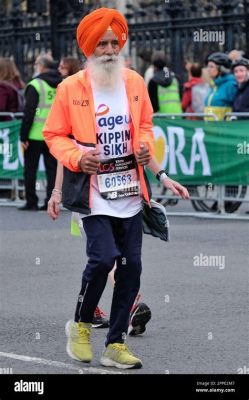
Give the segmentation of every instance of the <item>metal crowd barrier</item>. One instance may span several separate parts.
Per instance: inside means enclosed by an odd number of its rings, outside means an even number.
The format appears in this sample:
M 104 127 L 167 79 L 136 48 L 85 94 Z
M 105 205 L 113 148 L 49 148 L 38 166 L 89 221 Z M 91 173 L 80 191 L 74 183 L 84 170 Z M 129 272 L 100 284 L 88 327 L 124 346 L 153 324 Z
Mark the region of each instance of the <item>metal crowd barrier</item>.
M 155 112 L 154 117 L 165 118 L 177 119 L 177 117 L 184 118 L 190 117 L 201 118 L 207 117 L 212 118 L 216 121 L 218 121 L 218 120 L 217 116 L 213 113 L 171 113 L 173 114 L 166 113 L 164 114 L 160 113 L 156 113 Z
M 249 203 L 249 186 L 243 185 L 210 185 L 189 185 L 188 188 L 190 195 L 192 204 L 195 210 L 199 212 L 222 214 L 232 213 L 238 210 L 241 204 L 242 203 Z M 178 201 L 182 199 L 172 194 L 172 192 L 164 188 L 159 184 L 153 184 L 152 189 L 153 197 L 165 205 L 175 205 Z M 199 118 L 211 117 L 215 121 L 219 121 L 216 115 L 212 113 L 192 113 L 170 114 L 164 114 L 156 113 L 153 117 L 176 119 L 177 117 L 184 118 L 190 117 Z M 249 113 L 226 113 L 224 119 L 236 120 L 239 117 L 249 117 Z
M 233 112 L 231 113 L 226 113 L 224 117 L 224 120 L 227 120 L 228 119 L 232 121 L 233 120 L 238 120 L 238 117 L 246 117 L 246 119 L 249 119 L 249 113 L 247 112 Z

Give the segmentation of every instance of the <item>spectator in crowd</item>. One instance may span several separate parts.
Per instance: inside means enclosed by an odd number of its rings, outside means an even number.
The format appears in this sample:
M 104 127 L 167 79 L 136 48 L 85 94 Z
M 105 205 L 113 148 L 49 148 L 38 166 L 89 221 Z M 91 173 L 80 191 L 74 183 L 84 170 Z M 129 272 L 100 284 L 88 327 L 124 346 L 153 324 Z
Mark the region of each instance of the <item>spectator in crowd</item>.
M 63 78 L 70 76 L 76 73 L 80 70 L 82 69 L 81 62 L 77 58 L 71 57 L 63 57 L 60 61 L 58 69 Z
M 208 72 L 208 70 L 207 66 L 206 66 L 202 68 L 202 76 L 201 76 L 203 81 L 207 84 L 209 88 L 213 85 L 213 81 L 210 76 Z
M 205 107 L 204 112 L 208 114 L 214 114 L 217 116 L 218 120 L 222 120 L 227 112 L 231 112 L 233 103 L 237 92 L 237 84 L 235 79 L 231 71 L 231 65 L 232 63 L 227 54 L 220 52 L 215 52 L 208 57 L 207 64 L 209 76 L 213 79 L 213 84 L 205 100 Z
M 36 177 L 40 156 L 43 154 L 47 178 L 47 196 L 40 210 L 47 210 L 47 202 L 51 195 L 55 180 L 57 161 L 49 152 L 48 148 L 44 140 L 42 130 L 54 98 L 57 85 L 61 82 L 61 77 L 57 70 L 53 69 L 53 58 L 47 54 L 38 56 L 34 64 L 35 78 L 28 83 L 25 93 L 25 97 L 26 101 L 21 129 L 21 141 L 24 152 L 24 175 L 26 198 L 26 204 L 19 210 L 38 210 L 38 198 L 36 192 Z
M 184 85 L 184 91 L 182 101 L 182 108 L 184 112 L 193 113 L 203 113 L 204 109 L 204 101 L 208 91 L 210 87 L 203 81 L 202 77 L 202 66 L 198 63 L 194 63 L 190 66 L 189 75 L 189 80 Z
M 185 68 L 185 69 L 187 72 L 188 76 L 188 80 L 192 79 L 191 78 L 191 75 L 190 70 L 193 63 L 194 62 L 190 61 L 191 60 L 187 58 L 187 60 L 186 58 L 184 62 Z
M 208 73 L 207 68 L 205 65 L 203 68 L 202 66 L 202 72 L 201 77 L 204 82 L 205 83 L 209 85 L 212 81 Z M 192 79 L 191 78 L 191 74 L 190 72 L 191 66 L 195 63 L 192 61 L 189 60 L 191 59 L 185 59 L 185 69 L 187 72 L 188 76 L 188 80 Z
M 238 91 L 234 100 L 233 107 L 233 112 L 244 112 L 249 113 L 249 60 L 245 58 L 240 58 L 233 62 L 232 69 L 236 80 L 238 85 Z M 249 116 L 244 116 L 246 117 L 237 117 L 240 119 L 249 119 Z
M 234 49 L 233 50 L 229 52 L 228 56 L 229 58 L 232 62 L 238 59 L 240 59 L 244 56 L 244 52 L 242 50 L 238 50 Z
M 151 61 L 152 55 L 152 51 L 148 49 L 142 49 L 140 53 L 139 52 L 139 57 L 142 61 L 142 65 L 140 69 L 141 69 L 141 74 L 144 78 L 144 80 L 147 87 L 151 78 L 153 77 L 154 73 L 154 69 Z
M 23 93 L 23 89 L 25 85 L 21 78 L 20 74 L 13 60 L 9 58 L 0 58 L 0 112 L 19 112 L 23 111 L 24 101 Z M 11 119 L 8 117 L 0 117 L 0 121 L 5 121 Z
M 124 56 L 124 64 L 125 68 L 134 69 L 132 66 L 132 60 L 130 56 L 129 55 L 125 55 L 127 56 Z
M 154 75 L 150 81 L 148 86 L 148 90 L 150 98 L 153 108 L 154 112 L 165 113 L 170 113 L 177 114 L 182 112 L 181 102 L 180 97 L 179 88 L 179 84 L 176 78 L 174 73 L 167 68 L 165 60 L 163 57 L 153 58 Z
M 233 112 L 242 112 L 249 113 L 249 60 L 245 58 L 241 57 L 241 58 L 237 59 L 233 62 L 232 69 L 236 80 L 238 85 L 238 91 L 233 104 Z M 238 116 L 237 119 L 249 119 L 249 116 Z M 245 212 L 249 215 L 249 210 Z
M 14 61 L 10 58 L 0 58 L 0 113 L 5 113 L 10 112 L 14 113 L 23 111 L 24 103 L 24 98 L 23 89 L 25 85 L 21 78 L 20 73 L 17 68 Z M 0 198 L 9 198 L 13 196 L 13 191 L 6 189 L 0 189 Z M 7 121 L 12 120 L 10 116 L 0 116 L 0 121 Z

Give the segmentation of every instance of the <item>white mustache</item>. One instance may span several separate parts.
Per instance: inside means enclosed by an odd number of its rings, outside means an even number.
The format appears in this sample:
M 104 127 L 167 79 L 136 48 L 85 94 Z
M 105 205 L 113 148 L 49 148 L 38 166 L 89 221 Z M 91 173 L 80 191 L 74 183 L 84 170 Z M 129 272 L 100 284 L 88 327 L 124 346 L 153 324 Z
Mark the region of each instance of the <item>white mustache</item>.
M 117 62 L 119 58 L 119 57 L 114 55 L 112 56 L 103 56 L 96 58 L 96 61 L 99 63 L 113 62 Z

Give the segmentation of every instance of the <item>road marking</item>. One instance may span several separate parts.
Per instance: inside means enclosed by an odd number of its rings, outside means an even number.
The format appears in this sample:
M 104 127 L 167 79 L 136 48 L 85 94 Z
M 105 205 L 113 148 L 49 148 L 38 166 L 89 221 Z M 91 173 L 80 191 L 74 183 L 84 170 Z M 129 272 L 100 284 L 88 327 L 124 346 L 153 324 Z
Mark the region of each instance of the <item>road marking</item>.
M 79 374 L 84 374 L 85 372 L 89 373 L 100 374 L 123 374 L 122 372 L 118 372 L 106 370 L 104 369 L 91 367 L 85 368 L 79 368 L 73 365 L 62 362 L 44 359 L 42 358 L 33 357 L 11 353 L 0 352 L 0 357 L 4 357 L 26 362 L 32 362 L 34 363 L 46 365 L 59 368 L 64 368 L 72 370 L 78 371 Z

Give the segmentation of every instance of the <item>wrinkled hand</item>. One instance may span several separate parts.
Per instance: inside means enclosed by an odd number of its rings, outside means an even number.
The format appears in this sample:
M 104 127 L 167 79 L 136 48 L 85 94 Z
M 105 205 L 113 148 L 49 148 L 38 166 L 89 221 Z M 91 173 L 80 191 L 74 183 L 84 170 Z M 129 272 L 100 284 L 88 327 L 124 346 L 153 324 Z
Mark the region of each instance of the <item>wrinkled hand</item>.
M 135 154 L 136 159 L 138 164 L 142 165 L 143 166 L 148 164 L 151 158 L 150 155 L 149 149 L 146 144 L 145 144 L 141 142 L 140 145 L 140 150 L 137 150 Z
M 24 142 L 21 142 L 22 149 L 24 150 L 24 151 L 28 149 L 29 143 L 28 141 Z
M 96 174 L 97 171 L 99 167 L 100 161 L 98 156 L 101 153 L 96 150 L 91 150 L 81 157 L 79 164 L 80 169 L 85 173 L 88 174 Z
M 164 179 L 163 183 L 164 187 L 171 190 L 175 195 L 180 196 L 184 199 L 188 199 L 190 198 L 189 193 L 186 187 L 183 186 L 177 182 L 168 177 Z
M 48 205 L 47 212 L 50 217 L 54 220 L 55 220 L 59 217 L 60 207 L 59 207 L 61 200 L 61 194 L 59 193 L 53 193 L 49 201 L 48 200 Z

